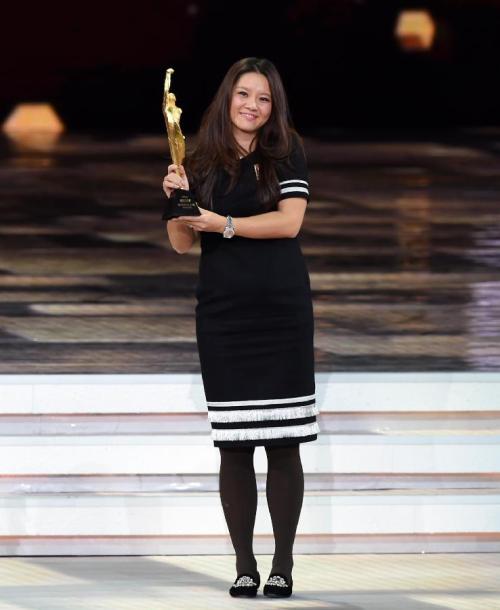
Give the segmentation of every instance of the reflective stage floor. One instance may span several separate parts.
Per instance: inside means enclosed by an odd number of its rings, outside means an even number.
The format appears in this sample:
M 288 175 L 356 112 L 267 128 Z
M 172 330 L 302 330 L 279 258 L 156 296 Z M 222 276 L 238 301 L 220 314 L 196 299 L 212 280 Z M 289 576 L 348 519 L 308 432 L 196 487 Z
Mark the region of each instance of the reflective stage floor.
M 316 367 L 317 373 L 460 372 L 498 372 L 500 364 L 500 133 L 461 132 L 452 136 L 393 142 L 349 140 L 338 137 L 306 139 L 313 193 L 300 237 L 314 292 Z M 195 289 L 199 249 L 181 257 L 170 248 L 161 212 L 165 199 L 160 186 L 167 166 L 166 137 L 105 137 L 72 135 L 55 142 L 0 142 L 0 374 L 118 374 L 128 380 L 132 374 L 200 373 L 194 330 Z M 259 603 L 271 608 L 366 610 L 500 610 L 500 554 L 440 554 L 295 555 L 293 598 L 285 600 L 234 600 L 226 593 L 235 576 L 234 555 L 64 557 L 59 551 L 52 557 L 0 557 L 0 610 L 151 610 L 253 608 Z M 483 382 L 457 396 L 444 380 L 420 401 L 402 386 L 389 385 L 361 404 L 360 393 L 346 391 L 344 413 L 336 387 L 336 400 L 325 402 L 323 448 L 333 446 L 309 461 L 308 491 L 345 489 L 356 501 L 366 487 L 388 497 L 399 488 L 410 491 L 401 501 L 408 517 L 401 532 L 415 532 L 414 525 L 426 511 L 426 496 L 440 498 L 456 488 L 459 499 L 469 492 L 475 507 L 461 529 L 474 541 L 499 530 L 476 516 L 492 513 L 489 495 L 498 489 L 498 469 L 494 449 L 499 424 L 493 396 L 486 396 Z M 205 416 L 193 411 L 194 399 L 178 414 L 157 406 L 164 419 L 142 413 L 128 390 L 129 407 L 114 392 L 103 402 L 95 387 L 78 415 L 71 386 L 57 404 L 55 394 L 38 396 L 26 380 L 18 403 L 9 392 L 2 418 L 4 451 L 2 486 L 17 534 L 3 536 L 16 546 L 23 529 L 66 505 L 65 498 L 86 506 L 105 506 L 107 485 L 123 485 L 122 527 L 129 527 L 127 507 L 136 504 L 136 494 L 192 481 L 217 489 L 215 468 L 201 480 L 199 466 L 184 461 L 143 466 L 161 435 L 169 433 L 180 448 L 187 421 L 194 440 L 207 432 Z M 54 492 L 46 503 L 49 513 L 38 510 L 38 491 Z M 258 557 L 262 579 L 269 574 L 271 554 Z M 356 441 L 362 449 L 355 471 L 349 446 Z M 110 452 L 89 468 L 85 458 L 105 449 Z M 124 473 L 126 463 L 133 464 L 118 482 L 99 475 Z M 68 536 L 76 542 L 85 525 L 79 522 Z M 336 458 L 343 434 L 348 458 Z M 401 459 L 401 451 L 413 451 L 411 468 Z M 71 505 L 57 520 L 65 527 Z M 151 487 L 145 490 L 143 476 L 152 475 Z M 452 464 L 449 455 L 458 446 L 459 457 Z M 311 478 L 319 463 L 323 478 Z M 58 448 L 72 447 L 62 460 Z M 16 449 L 23 464 L 11 458 Z
M 500 139 L 461 133 L 452 142 L 430 137 L 428 141 L 376 142 L 306 139 L 311 174 L 312 196 L 300 237 L 314 289 L 316 371 L 492 371 L 500 366 Z M 199 250 L 180 256 L 170 248 L 161 212 L 164 196 L 160 187 L 167 164 L 165 136 L 113 138 L 80 135 L 63 137 L 58 143 L 37 142 L 29 144 L 0 141 L 0 373 L 147 373 L 200 372 L 194 333 L 194 298 Z
M 234 557 L 225 556 L 114 557 L 0 558 L 0 610 L 197 610 L 233 608 L 247 609 L 261 607 L 276 609 L 319 610 L 325 608 L 340 610 L 500 610 L 500 555 L 491 554 L 443 555 L 295 555 L 294 590 L 291 598 L 279 600 L 264 597 L 260 587 L 256 600 L 232 599 L 227 592 L 235 577 Z M 271 556 L 257 556 L 261 579 L 267 579 L 271 563 Z

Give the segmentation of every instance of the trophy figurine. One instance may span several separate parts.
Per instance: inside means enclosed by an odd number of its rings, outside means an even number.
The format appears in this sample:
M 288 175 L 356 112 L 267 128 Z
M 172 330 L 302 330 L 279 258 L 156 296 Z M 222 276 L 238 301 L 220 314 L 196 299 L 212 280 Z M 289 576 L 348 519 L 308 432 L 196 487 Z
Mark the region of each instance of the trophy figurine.
M 176 106 L 176 98 L 174 94 L 170 92 L 171 75 L 175 70 L 167 68 L 164 88 L 163 111 L 167 130 L 169 146 L 172 162 L 177 165 L 181 165 L 185 157 L 185 139 L 180 127 L 180 117 L 182 112 L 181 108 Z M 171 194 L 170 198 L 167 199 L 162 216 L 162 220 L 167 220 L 181 216 L 192 216 L 201 215 L 196 201 L 193 195 L 190 191 L 182 189 L 176 189 Z

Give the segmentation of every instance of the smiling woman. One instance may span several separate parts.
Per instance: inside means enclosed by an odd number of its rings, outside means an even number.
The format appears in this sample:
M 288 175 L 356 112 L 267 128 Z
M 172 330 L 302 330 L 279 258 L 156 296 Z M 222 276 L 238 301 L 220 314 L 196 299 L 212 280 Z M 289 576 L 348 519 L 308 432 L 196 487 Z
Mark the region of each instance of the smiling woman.
M 242 141 L 244 148 L 244 153 L 250 150 L 256 131 L 260 129 L 268 120 L 272 110 L 272 106 L 271 95 L 269 85 L 266 77 L 258 73 L 250 72 L 242 75 L 235 86 L 231 102 L 230 112 L 230 116 L 233 127 L 233 134 L 237 141 Z
M 187 157 L 185 170 L 171 165 L 163 186 L 168 196 L 174 188 L 190 188 L 199 200 L 201 215 L 168 220 L 167 229 L 172 245 L 179 252 L 189 251 L 196 231 L 200 233 L 201 253 L 197 288 L 196 327 L 197 343 L 213 443 L 221 453 L 220 486 L 222 505 L 236 553 L 237 578 L 229 593 L 234 596 L 254 596 L 261 580 L 251 546 L 257 499 L 253 454 L 256 446 L 264 446 L 268 459 L 268 499 L 276 540 L 276 549 L 270 577 L 264 588 L 265 595 L 286 597 L 292 594 L 292 548 L 302 504 L 304 485 L 299 443 L 316 440 L 319 429 L 316 419 L 313 336 L 314 330 L 309 274 L 297 239 L 309 198 L 309 191 L 306 161 L 300 138 L 292 126 L 285 91 L 275 66 L 265 59 L 247 58 L 231 66 L 202 120 L 195 150 Z

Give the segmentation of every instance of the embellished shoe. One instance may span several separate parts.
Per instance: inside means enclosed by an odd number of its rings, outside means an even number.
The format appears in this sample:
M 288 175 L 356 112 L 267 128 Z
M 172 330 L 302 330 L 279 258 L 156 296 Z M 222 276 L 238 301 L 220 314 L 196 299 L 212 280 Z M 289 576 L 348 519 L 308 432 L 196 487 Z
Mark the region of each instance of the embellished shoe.
M 271 574 L 268 579 L 263 589 L 263 594 L 268 597 L 290 597 L 292 594 L 293 580 L 294 579 L 290 578 L 290 584 L 287 579 L 284 575 L 278 574 Z
M 257 577 L 247 574 L 243 574 L 236 578 L 235 582 L 231 587 L 229 591 L 230 595 L 234 597 L 255 597 L 258 589 L 260 585 L 260 575 L 257 571 Z

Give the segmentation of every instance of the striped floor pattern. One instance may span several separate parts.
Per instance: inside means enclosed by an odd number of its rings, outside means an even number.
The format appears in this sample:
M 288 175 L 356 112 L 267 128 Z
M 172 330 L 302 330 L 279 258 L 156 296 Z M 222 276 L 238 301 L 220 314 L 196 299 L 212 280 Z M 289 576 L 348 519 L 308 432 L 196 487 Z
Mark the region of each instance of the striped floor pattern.
M 296 555 L 294 570 L 294 595 L 286 600 L 278 601 L 263 597 L 261 587 L 256 600 L 234 600 L 227 592 L 235 577 L 234 559 L 226 556 L 216 556 L 33 558 L 0 559 L 0 610 L 193 610 L 254 609 L 262 603 L 269 609 L 319 610 L 329 608 L 337 610 L 500 610 L 500 554 L 466 555 L 351 555 L 347 556 L 309 555 Z M 270 556 L 257 556 L 261 579 L 267 579 L 271 560 Z

